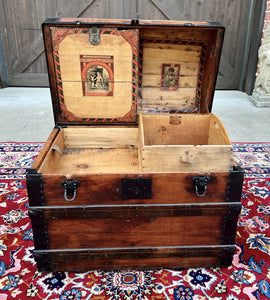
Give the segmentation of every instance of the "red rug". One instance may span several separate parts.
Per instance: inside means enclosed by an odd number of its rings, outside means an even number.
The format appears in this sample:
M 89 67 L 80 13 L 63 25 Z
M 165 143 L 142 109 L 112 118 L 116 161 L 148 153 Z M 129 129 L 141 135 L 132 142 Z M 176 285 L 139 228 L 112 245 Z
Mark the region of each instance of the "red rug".
M 26 190 L 25 174 L 40 150 L 43 144 L 21 143 L 1 143 L 0 148 L 0 290 L 0 300 L 7 299 L 112 299 L 179 299 L 183 300 L 214 299 L 238 300 L 247 299 L 270 299 L 270 227 L 269 223 L 270 215 L 270 144 L 234 144 L 234 157 L 246 172 L 242 197 L 242 210 L 239 219 L 236 240 L 237 250 L 231 266 L 227 268 L 207 268 L 171 270 L 167 269 L 139 271 L 105 272 L 96 270 L 84 273 L 40 273 L 36 271 L 36 264 L 32 257 L 33 245 L 33 239 L 31 225 L 28 215 L 28 202 Z

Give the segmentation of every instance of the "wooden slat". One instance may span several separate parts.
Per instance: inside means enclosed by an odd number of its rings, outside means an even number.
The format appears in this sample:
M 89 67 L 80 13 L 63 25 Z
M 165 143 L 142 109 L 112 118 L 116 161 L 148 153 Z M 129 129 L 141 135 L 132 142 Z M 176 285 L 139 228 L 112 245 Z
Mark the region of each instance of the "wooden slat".
M 54 172 L 56 167 L 59 162 L 61 158 L 61 154 L 60 153 L 63 153 L 65 148 L 64 143 L 64 135 L 62 129 L 57 135 L 50 147 L 50 148 L 38 170 L 39 173 L 50 172 Z
M 120 206 L 112 205 L 108 206 L 58 207 L 44 207 L 42 211 L 47 224 L 50 248 L 55 249 L 78 248 L 121 247 L 127 247 L 131 246 L 140 247 L 163 246 L 215 245 L 219 244 L 222 239 L 224 218 L 229 210 L 236 206 L 239 212 L 241 205 L 238 203 L 215 203 L 211 204 L 196 204 L 156 205 L 130 205 Z M 31 219 L 35 220 L 35 210 L 40 208 L 32 207 L 30 210 Z M 198 232 L 197 228 L 202 228 L 203 226 L 204 230 Z
M 56 220 L 65 220 L 69 222 L 72 220 L 82 219 L 87 220 L 93 219 L 96 221 L 100 219 L 102 223 L 106 219 L 123 219 L 131 219 L 135 218 L 133 222 L 140 224 L 140 221 L 136 218 L 168 218 L 167 222 L 170 222 L 170 217 L 192 217 L 196 216 L 205 217 L 224 216 L 227 214 L 227 210 L 233 209 L 235 207 L 240 208 L 240 202 L 219 202 L 209 203 L 196 203 L 156 204 L 129 204 L 117 205 L 113 204 L 107 205 L 90 205 L 72 206 L 68 205 L 64 206 L 31 206 L 31 218 L 33 219 L 41 217 L 34 212 L 41 212 L 45 220 L 54 222 Z M 67 231 L 79 231 L 79 228 L 67 227 Z M 103 226 L 110 226 L 109 222 Z M 86 223 L 80 226 L 86 227 Z M 56 231 L 60 230 L 56 227 Z
M 215 172 L 229 170 L 233 169 L 233 163 L 231 146 L 209 146 L 205 145 L 205 146 L 167 146 L 145 146 L 143 149 L 143 155 L 142 172 L 152 172 L 156 171 L 161 172 L 178 172 L 182 171 L 189 172 Z M 218 159 L 213 159 L 214 156 Z
M 79 13 L 78 17 L 83 18 L 96 18 L 109 19 L 114 17 L 110 17 L 110 0 L 95 0 L 90 2 L 88 7 L 87 7 Z M 73 16 L 70 17 L 74 17 L 74 14 Z
M 184 11 L 179 7 L 179 1 L 175 0 L 166 1 L 162 0 L 151 0 L 152 3 L 169 19 L 178 20 L 186 20 L 187 18 Z
M 115 1 L 110 1 L 110 17 L 116 19 L 125 17 L 124 16 L 124 0 L 113 0 Z
M 90 148 L 138 148 L 138 128 L 118 128 L 112 127 L 106 128 L 98 127 L 86 128 L 88 127 L 74 128 L 70 127 L 64 129 L 65 145 L 66 148 L 77 148 L 81 149 Z
M 104 249 L 98 249 L 50 250 L 46 251 L 42 250 L 34 251 L 34 255 L 40 271 L 87 271 L 93 269 L 113 269 L 120 270 L 133 268 L 137 270 L 148 268 L 166 267 L 170 267 L 174 268 L 178 267 L 185 268 L 193 267 L 220 266 L 226 266 L 230 265 L 235 250 L 235 246 L 218 246 L 192 247 L 181 247 L 137 248 L 133 247 L 132 249 L 128 248 Z
M 142 119 L 144 127 L 144 146 L 159 145 L 206 145 L 208 142 L 208 135 L 211 115 L 190 115 L 180 114 L 174 115 L 179 117 L 180 124 L 176 125 L 171 123 L 171 115 L 148 115 L 144 114 L 146 115 L 142 115 Z
M 228 185 L 228 172 L 219 172 L 215 173 L 201 173 L 201 175 L 207 175 L 212 178 L 207 185 L 207 192 L 205 197 L 197 197 L 195 191 L 194 184 L 191 178 L 199 173 L 166 173 L 162 174 L 154 173 L 143 173 L 127 174 L 123 173 L 117 174 L 99 174 L 71 175 L 70 179 L 79 181 L 80 185 L 77 191 L 77 195 L 75 200 L 69 203 L 70 206 L 78 205 L 113 204 L 128 204 L 143 203 L 147 204 L 162 203 L 192 203 L 219 202 L 226 201 L 226 196 Z M 152 199 L 132 199 L 126 200 L 122 198 L 122 179 L 125 178 L 152 178 Z M 64 198 L 64 190 L 61 184 L 62 181 L 66 180 L 68 175 L 63 175 L 43 174 L 43 187 L 46 205 L 67 205 L 67 202 Z
M 221 229 L 223 221 L 223 216 L 191 217 L 155 217 L 153 212 L 153 216 L 147 217 L 125 218 L 117 219 L 105 218 L 107 219 L 62 220 L 48 221 L 49 244 L 52 249 L 78 248 L 123 247 L 133 246 L 136 247 L 150 247 L 153 245 L 161 246 L 194 245 L 212 245 L 219 244 L 221 237 Z M 204 230 L 199 231 L 195 229 L 204 227 Z M 140 215 L 140 211 L 137 211 L 137 215 Z
M 44 48 L 43 43 L 43 39 L 42 34 L 40 29 L 38 37 L 37 35 L 35 39 L 35 40 L 30 43 L 30 45 L 28 44 L 23 47 L 22 46 L 21 52 L 22 54 L 13 61 L 12 66 L 12 73 L 19 73 L 24 71 L 28 66 L 31 63 L 38 57 L 43 50 Z M 78 3 L 76 0 L 70 0 L 70 3 L 64 7 L 64 10 L 55 14 L 55 17 L 63 16 L 68 17 L 72 17 L 77 16 L 90 5 L 95 0 L 91 0 L 90 2 L 85 0 Z M 31 49 L 31 50 L 29 54 L 29 49 Z
M 221 121 L 216 115 L 212 114 L 211 113 L 211 118 L 210 122 L 209 131 L 208 144 L 211 145 L 231 145 L 231 142 L 228 134 L 226 130 L 226 129 Z M 231 147 L 231 151 L 233 150 Z
M 67 149 L 62 157 L 59 161 L 58 165 L 51 169 L 47 169 L 44 171 L 48 173 L 59 174 L 65 174 L 70 176 L 73 174 L 89 174 L 101 173 L 105 174 L 125 172 L 129 172 L 133 173 L 138 172 L 138 150 L 135 148 L 116 148 L 112 149 L 108 148 L 101 149 L 95 148 L 89 149 L 77 148 L 72 149 Z
M 34 73 L 24 73 L 18 74 L 20 73 L 14 73 L 14 75 L 8 80 L 9 86 L 27 86 L 32 87 L 30 86 L 48 87 L 49 85 L 48 74 Z
M 49 151 L 51 147 L 51 146 L 55 140 L 56 137 L 59 131 L 58 129 L 53 129 L 53 130 L 50 135 L 46 141 L 46 142 L 42 148 L 38 156 L 35 160 L 31 167 L 31 169 L 35 170 L 36 171 L 38 170 Z

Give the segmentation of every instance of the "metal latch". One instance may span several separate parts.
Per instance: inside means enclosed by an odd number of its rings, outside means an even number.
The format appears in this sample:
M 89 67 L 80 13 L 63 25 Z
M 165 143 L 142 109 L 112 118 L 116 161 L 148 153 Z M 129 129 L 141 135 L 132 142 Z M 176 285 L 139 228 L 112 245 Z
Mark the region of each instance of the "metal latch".
M 210 176 L 194 176 L 192 177 L 192 181 L 193 181 L 196 194 L 199 197 L 204 197 L 206 194 L 207 188 L 207 184 L 210 180 L 211 179 Z
M 92 45 L 98 45 L 100 42 L 100 31 L 98 27 L 94 26 L 89 29 L 89 40 Z
M 62 181 L 61 184 L 64 188 L 64 197 L 66 201 L 72 201 L 76 198 L 77 190 L 78 186 L 79 188 L 80 183 L 79 181 L 69 180 L 64 180 L 66 181 Z
M 152 196 L 151 188 L 152 186 L 152 178 L 125 178 L 123 179 L 122 180 L 122 198 L 125 199 L 150 199 Z

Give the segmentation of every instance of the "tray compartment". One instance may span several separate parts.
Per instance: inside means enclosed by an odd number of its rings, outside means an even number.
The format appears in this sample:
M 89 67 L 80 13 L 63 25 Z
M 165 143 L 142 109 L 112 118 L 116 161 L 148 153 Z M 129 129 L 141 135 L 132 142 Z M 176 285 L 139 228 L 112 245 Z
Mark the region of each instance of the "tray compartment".
M 110 173 L 135 172 L 139 172 L 138 153 L 138 128 L 118 128 L 112 127 L 108 128 L 96 127 L 86 128 L 81 127 L 79 128 L 65 128 L 60 130 L 38 171 L 39 173 L 65 174 L 68 178 L 68 175 L 77 174 Z
M 233 166 L 232 146 L 225 128 L 220 120 L 213 114 L 189 115 L 182 114 L 180 115 L 155 115 L 149 114 L 147 115 L 140 115 L 139 121 L 140 131 L 140 145 L 141 167 L 143 172 L 175 172 L 179 171 L 200 172 L 206 172 L 232 170 Z

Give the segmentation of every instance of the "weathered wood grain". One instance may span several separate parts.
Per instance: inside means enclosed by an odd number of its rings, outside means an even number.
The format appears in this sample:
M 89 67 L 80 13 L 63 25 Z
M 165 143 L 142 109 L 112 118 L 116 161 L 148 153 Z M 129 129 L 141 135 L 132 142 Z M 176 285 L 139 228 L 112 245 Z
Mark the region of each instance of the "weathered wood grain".
M 173 268 L 182 267 L 180 268 L 215 266 L 213 265 L 227 266 L 231 263 L 232 255 L 234 254 L 235 246 L 222 246 L 216 245 L 212 246 L 168 247 L 136 248 L 94 249 L 77 249 L 51 250 L 47 251 L 41 250 L 34 251 L 34 255 L 38 265 L 38 269 L 42 271 L 83 271 L 95 269 L 108 269 L 123 270 L 132 268 L 139 270 L 146 268 L 156 268 L 164 266 Z
M 216 173 L 206 173 L 206 175 L 210 175 L 211 179 L 207 186 L 207 192 L 205 197 L 197 197 L 195 193 L 192 177 L 199 174 L 195 173 L 186 174 L 184 173 L 151 173 L 127 174 L 123 173 L 117 174 L 96 174 L 72 175 L 70 179 L 77 180 L 81 183 L 77 191 L 77 195 L 75 200 L 68 203 L 70 206 L 82 205 L 115 204 L 134 204 L 139 203 L 143 204 L 182 203 L 190 203 L 219 202 L 226 201 L 226 193 L 228 186 L 228 172 L 218 172 Z M 42 174 L 43 182 L 44 197 L 46 205 L 56 205 L 65 206 L 68 202 L 64 198 L 64 190 L 60 183 L 68 178 L 64 175 Z M 126 200 L 122 198 L 122 179 L 125 178 L 152 178 L 152 199 L 132 199 Z

